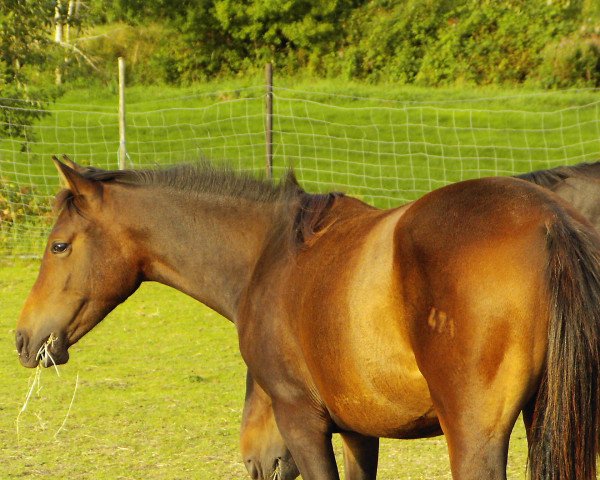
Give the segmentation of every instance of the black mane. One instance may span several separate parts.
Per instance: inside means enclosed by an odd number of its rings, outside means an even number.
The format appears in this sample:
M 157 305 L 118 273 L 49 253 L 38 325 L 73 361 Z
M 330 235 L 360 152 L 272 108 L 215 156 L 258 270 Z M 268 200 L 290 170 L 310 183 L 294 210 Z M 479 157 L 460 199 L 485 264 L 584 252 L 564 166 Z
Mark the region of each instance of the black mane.
M 585 177 L 600 178 L 600 160 L 592 163 L 582 163 L 572 166 L 562 166 L 545 170 L 540 170 L 518 175 L 514 177 L 528 181 L 547 188 L 550 188 L 569 177 Z

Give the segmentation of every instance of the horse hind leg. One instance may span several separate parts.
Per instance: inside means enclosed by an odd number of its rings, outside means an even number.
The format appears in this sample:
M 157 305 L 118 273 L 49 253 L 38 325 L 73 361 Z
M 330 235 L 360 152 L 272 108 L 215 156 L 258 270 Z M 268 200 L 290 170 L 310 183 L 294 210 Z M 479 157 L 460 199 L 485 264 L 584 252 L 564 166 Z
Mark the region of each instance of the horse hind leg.
M 478 479 L 505 480 L 510 436 L 515 423 L 529 395 L 530 376 L 523 369 L 514 350 L 509 349 L 499 356 L 502 360 L 496 364 L 494 379 L 490 378 L 480 362 L 463 363 L 463 368 L 454 374 L 442 367 L 433 378 L 428 379 L 433 401 L 447 442 L 452 473 L 455 480 L 473 480 Z M 447 362 L 444 366 L 456 365 L 460 362 Z M 439 376 L 440 370 L 446 374 Z
M 473 423 L 463 418 L 462 421 L 442 422 L 448 446 L 451 467 L 453 478 L 463 480 L 479 479 L 502 480 L 506 479 L 506 471 L 509 440 L 511 428 L 491 429 L 477 423 Z
M 446 358 L 446 362 L 428 362 L 422 365 L 422 370 L 428 382 L 434 406 L 447 442 L 452 473 L 455 480 L 473 480 L 478 479 L 505 480 L 510 434 L 529 394 L 530 376 L 523 368 L 513 346 L 505 349 L 496 344 L 502 351 L 490 358 L 480 358 L 481 353 L 488 354 L 494 349 L 487 344 L 487 348 L 474 348 L 467 356 L 447 351 L 444 357 L 438 348 L 439 358 Z
M 377 475 L 378 458 L 379 448 L 379 439 L 374 437 L 368 437 L 351 432 L 342 432 L 341 435 L 343 441 L 344 457 L 344 471 L 346 480 L 375 480 Z

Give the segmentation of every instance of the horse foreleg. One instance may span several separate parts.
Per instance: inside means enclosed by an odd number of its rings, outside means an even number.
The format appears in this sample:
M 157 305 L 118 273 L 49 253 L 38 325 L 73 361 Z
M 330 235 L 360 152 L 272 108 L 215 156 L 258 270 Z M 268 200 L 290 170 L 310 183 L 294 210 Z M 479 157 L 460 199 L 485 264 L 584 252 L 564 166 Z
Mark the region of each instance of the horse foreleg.
M 330 425 L 320 412 L 316 412 L 312 407 L 304 407 L 297 405 L 283 405 L 274 402 L 273 407 L 278 427 L 283 438 L 304 480 L 340 480 L 331 439 Z
M 379 438 L 367 437 L 359 434 L 348 432 L 341 433 L 343 441 L 345 472 L 345 476 L 346 480 L 372 480 L 376 479 L 378 461 L 379 445 Z

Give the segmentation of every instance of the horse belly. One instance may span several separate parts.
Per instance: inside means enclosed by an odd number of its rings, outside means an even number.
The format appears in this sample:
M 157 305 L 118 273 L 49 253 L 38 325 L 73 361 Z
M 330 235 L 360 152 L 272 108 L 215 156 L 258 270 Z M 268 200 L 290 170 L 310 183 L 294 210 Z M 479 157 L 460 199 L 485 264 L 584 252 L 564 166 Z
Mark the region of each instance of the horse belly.
M 344 382 L 345 388 L 336 390 L 332 397 L 325 399 L 331 417 L 340 428 L 376 437 L 399 438 L 422 438 L 441 434 L 439 423 L 429 393 L 426 382 L 420 374 L 410 378 L 410 374 L 396 370 L 389 370 L 383 374 L 380 370 L 365 369 L 352 379 L 345 377 Z
M 381 291 L 370 294 L 369 306 L 362 305 L 361 313 L 351 317 L 340 339 L 336 356 L 338 361 L 330 363 L 325 374 L 330 380 L 330 388 L 326 388 L 324 398 L 332 416 L 340 426 L 371 436 L 402 438 L 429 436 L 433 431 L 438 432 L 439 427 L 427 383 L 417 365 L 416 360 L 398 315 L 393 313 L 394 308 L 379 297 Z M 344 366 L 336 369 L 335 364 Z M 355 302 L 361 300 L 355 296 Z
M 345 259 L 347 267 L 337 292 L 342 301 L 334 308 L 329 304 L 329 313 L 319 315 L 319 327 L 321 334 L 318 341 L 310 344 L 311 369 L 322 397 L 332 417 L 339 427 L 372 436 L 403 438 L 427 436 L 439 433 L 439 426 L 427 385 L 417 365 L 409 340 L 409 330 L 404 317 L 393 247 L 394 230 L 398 219 L 404 212 L 400 211 L 379 223 L 363 241 L 361 248 L 350 258 Z

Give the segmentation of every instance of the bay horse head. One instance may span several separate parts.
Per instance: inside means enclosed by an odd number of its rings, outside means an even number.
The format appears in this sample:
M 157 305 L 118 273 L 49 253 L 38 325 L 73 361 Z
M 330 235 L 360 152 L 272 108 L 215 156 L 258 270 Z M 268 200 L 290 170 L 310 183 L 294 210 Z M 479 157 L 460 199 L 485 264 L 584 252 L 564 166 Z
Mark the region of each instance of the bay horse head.
M 271 399 L 248 373 L 246 381 L 246 395 L 243 413 L 240 443 L 243 460 L 247 470 L 253 480 L 292 480 L 298 477 L 299 471 L 280 433 L 275 420 Z
M 63 364 L 68 360 L 68 348 L 80 339 L 121 302 L 135 291 L 141 282 L 137 256 L 128 240 L 126 233 L 113 223 L 114 211 L 103 183 L 84 176 L 81 168 L 72 163 L 67 165 L 54 158 L 58 170 L 67 187 L 57 198 L 58 218 L 49 236 L 43 257 L 39 275 L 27 299 L 17 324 L 16 345 L 21 364 L 26 367 L 35 367 L 41 362 L 43 366 Z

